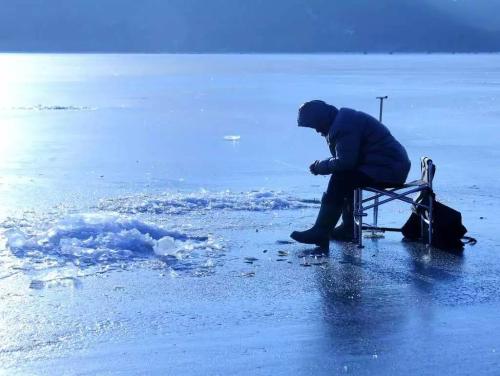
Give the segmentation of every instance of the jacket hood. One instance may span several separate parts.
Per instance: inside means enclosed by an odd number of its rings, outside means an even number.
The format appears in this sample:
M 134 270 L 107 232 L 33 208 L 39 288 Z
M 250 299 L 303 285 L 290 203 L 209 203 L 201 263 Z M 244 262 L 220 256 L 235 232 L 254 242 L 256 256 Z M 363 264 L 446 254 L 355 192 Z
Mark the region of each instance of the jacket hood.
M 324 134 L 328 134 L 330 128 L 339 110 L 334 106 L 328 104 L 321 100 L 314 100 L 305 103 L 299 108 L 297 121 L 299 127 L 307 127 L 312 128 Z

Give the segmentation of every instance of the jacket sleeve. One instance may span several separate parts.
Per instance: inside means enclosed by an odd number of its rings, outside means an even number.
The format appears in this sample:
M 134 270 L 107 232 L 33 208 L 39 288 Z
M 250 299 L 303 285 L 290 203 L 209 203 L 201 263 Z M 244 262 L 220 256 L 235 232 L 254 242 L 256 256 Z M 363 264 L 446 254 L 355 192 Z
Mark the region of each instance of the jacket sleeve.
M 335 150 L 336 156 L 328 160 L 328 170 L 331 174 L 337 171 L 344 171 L 353 170 L 356 166 L 358 162 L 361 144 L 361 135 L 358 128 L 353 124 L 346 124 L 338 130 L 333 136 L 335 143 Z

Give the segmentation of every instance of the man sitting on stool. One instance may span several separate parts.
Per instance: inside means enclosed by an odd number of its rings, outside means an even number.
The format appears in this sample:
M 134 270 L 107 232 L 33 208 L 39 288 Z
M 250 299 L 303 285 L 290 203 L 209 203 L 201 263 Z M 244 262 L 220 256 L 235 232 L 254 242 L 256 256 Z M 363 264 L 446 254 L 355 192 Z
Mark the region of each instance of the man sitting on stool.
M 315 175 L 331 175 L 326 192 L 323 195 L 319 212 L 314 226 L 307 231 L 295 231 L 290 235 L 292 239 L 302 243 L 318 245 L 323 248 L 328 248 L 329 239 L 350 241 L 353 237 L 354 220 L 353 215 L 353 205 L 354 189 L 361 187 L 376 185 L 391 186 L 404 184 L 408 175 L 411 164 L 405 149 L 391 134 L 389 130 L 380 122 L 368 114 L 348 108 L 339 109 L 320 100 L 313 100 L 302 105 L 299 110 L 298 117 L 298 126 L 312 128 L 325 137 L 331 153 L 333 157 L 321 161 L 317 160 L 309 166 L 311 173 Z M 342 224 L 338 228 L 334 228 L 342 214 Z

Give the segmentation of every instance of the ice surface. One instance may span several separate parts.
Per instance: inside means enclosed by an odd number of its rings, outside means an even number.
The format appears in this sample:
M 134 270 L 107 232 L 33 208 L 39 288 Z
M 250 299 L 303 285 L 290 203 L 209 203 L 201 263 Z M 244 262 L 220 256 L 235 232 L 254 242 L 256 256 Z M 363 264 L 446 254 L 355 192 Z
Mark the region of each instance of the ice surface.
M 351 374 L 418 373 L 498 373 L 498 326 L 500 268 L 497 212 L 500 179 L 493 162 L 500 158 L 499 118 L 500 55 L 160 55 L 46 55 L 0 56 L 8 63 L 3 71 L 7 81 L 0 85 L 0 161 L 0 374 L 124 373 L 135 374 L 144 369 L 153 374 L 231 374 L 240 369 L 242 374 L 336 374 L 346 365 Z M 285 240 L 292 229 L 304 229 L 313 224 L 317 200 L 329 180 L 308 173 L 310 161 L 330 156 L 326 143 L 314 132 L 296 126 L 296 108 L 306 100 L 321 98 L 340 107 L 352 107 L 378 116 L 380 94 L 390 96 L 382 115 L 391 132 L 406 146 L 413 164 L 411 178 L 419 177 L 419 156 L 430 155 L 439 167 L 434 184 L 439 197 L 462 212 L 466 227 L 480 241 L 462 257 L 433 253 L 431 258 L 393 234 L 368 242 L 363 250 L 332 242 L 329 258 L 301 257 L 309 249 Z M 401 213 L 386 205 L 379 219 L 392 228 L 402 224 L 410 214 L 407 205 Z M 38 110 L 37 105 L 76 106 L 79 110 Z M 241 134 L 241 142 L 225 142 L 223 136 Z M 444 353 L 439 347 L 441 343 L 451 344 Z M 247 264 L 245 257 L 259 258 Z M 211 276 L 197 280 L 187 276 Z

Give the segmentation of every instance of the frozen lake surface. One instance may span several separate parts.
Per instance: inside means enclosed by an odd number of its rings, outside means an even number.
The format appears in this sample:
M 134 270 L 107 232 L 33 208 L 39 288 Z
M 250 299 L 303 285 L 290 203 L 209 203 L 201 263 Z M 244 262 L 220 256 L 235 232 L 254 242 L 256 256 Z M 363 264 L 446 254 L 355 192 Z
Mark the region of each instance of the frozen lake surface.
M 435 374 L 439 372 L 496 374 L 500 360 L 499 321 L 500 244 L 498 212 L 500 208 L 500 55 L 4 55 L 0 55 L 0 339 L 0 373 L 10 374 L 337 374 Z M 306 100 L 321 99 L 341 107 L 353 107 L 378 116 L 378 95 L 388 95 L 383 121 L 407 148 L 413 165 L 409 178 L 418 178 L 420 155 L 432 156 L 438 168 L 434 185 L 439 199 L 460 210 L 471 235 L 479 239 L 477 246 L 466 248 L 463 257 L 401 242 L 398 234 L 367 242 L 362 252 L 348 244 L 332 243 L 329 257 L 313 257 L 306 246 L 286 243 L 290 232 L 312 224 L 327 179 L 308 174 L 309 163 L 328 156 L 327 144 L 312 131 L 296 127 L 297 107 Z M 409 215 L 408 207 L 394 205 L 382 209 L 381 217 L 385 225 L 400 226 Z

